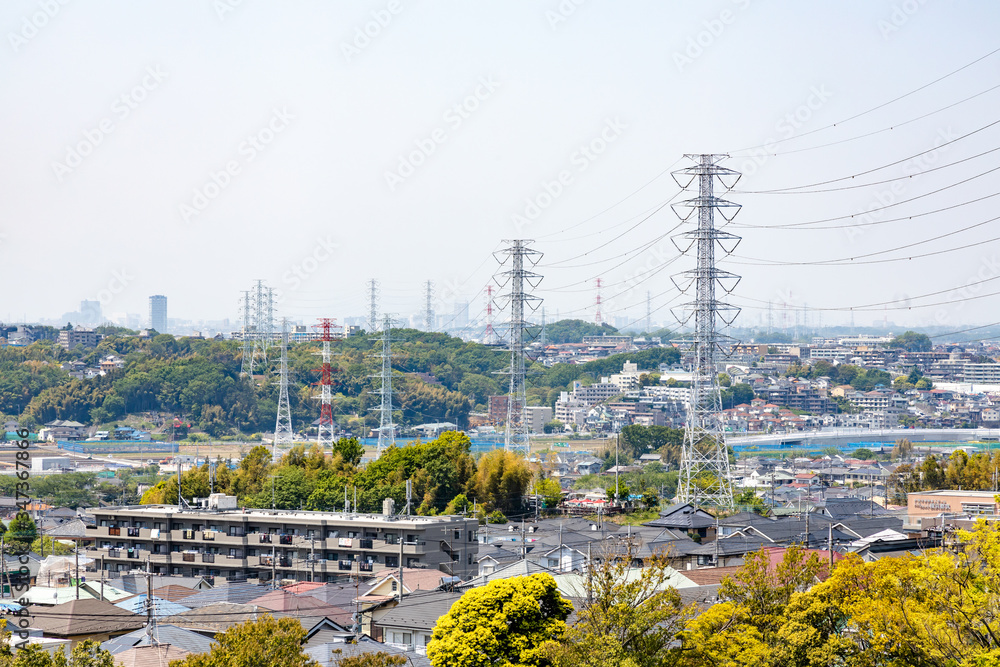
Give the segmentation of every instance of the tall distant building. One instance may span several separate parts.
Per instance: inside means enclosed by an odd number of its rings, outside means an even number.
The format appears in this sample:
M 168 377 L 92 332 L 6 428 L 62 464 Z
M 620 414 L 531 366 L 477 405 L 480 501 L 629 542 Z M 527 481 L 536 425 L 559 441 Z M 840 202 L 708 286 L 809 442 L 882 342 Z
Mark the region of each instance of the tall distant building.
M 102 323 L 102 311 L 100 301 L 94 300 L 82 300 L 80 304 L 80 323 L 90 325 L 98 325 Z
M 167 297 L 160 295 L 154 295 L 149 297 L 149 314 L 150 328 L 160 333 L 165 333 L 167 329 Z

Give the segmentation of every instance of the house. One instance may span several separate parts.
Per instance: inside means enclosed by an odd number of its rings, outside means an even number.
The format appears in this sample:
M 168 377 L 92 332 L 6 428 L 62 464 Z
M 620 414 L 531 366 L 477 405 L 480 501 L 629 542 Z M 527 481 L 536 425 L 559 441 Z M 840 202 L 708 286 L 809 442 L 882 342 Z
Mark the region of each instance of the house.
M 176 648 L 182 649 L 190 653 L 208 653 L 211 649 L 212 640 L 203 635 L 184 628 L 162 623 L 156 623 L 156 642 L 163 644 L 168 644 Z M 124 635 L 119 636 L 102 643 L 101 648 L 115 655 L 134 647 L 150 645 L 150 638 L 144 627 Z
M 42 631 L 45 636 L 71 640 L 73 646 L 80 642 L 87 640 L 104 641 L 143 627 L 145 623 L 145 616 L 140 616 L 119 608 L 109 602 L 95 599 L 76 599 L 49 608 L 35 607 L 30 616 L 33 627 Z
M 695 534 L 702 538 L 708 537 L 710 528 L 713 535 L 715 530 L 716 520 L 714 516 L 690 503 L 677 503 L 661 511 L 659 518 L 644 524 L 649 527 L 676 529 Z
M 394 648 L 425 655 L 434 628 L 439 618 L 448 613 L 454 603 L 462 597 L 461 593 L 442 591 L 421 591 L 405 597 L 396 605 L 383 611 L 372 610 L 372 637 Z
M 500 544 L 491 544 L 480 549 L 477 561 L 479 565 L 479 576 L 483 576 L 489 574 L 506 565 L 520 559 L 521 555 L 517 552 L 506 549 Z
M 39 441 L 76 440 L 86 436 L 86 425 L 72 420 L 59 420 L 57 419 L 45 424 L 43 428 L 39 429 L 38 436 Z

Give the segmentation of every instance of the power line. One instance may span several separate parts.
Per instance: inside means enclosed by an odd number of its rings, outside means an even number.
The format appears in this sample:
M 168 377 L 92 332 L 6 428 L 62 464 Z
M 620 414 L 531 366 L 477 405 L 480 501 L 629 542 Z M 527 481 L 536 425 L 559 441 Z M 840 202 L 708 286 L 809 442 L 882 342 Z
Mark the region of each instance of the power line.
M 1000 47 L 965 65 L 915 89 L 852 116 L 819 128 L 802 133 L 795 136 L 761 145 L 747 147 L 733 151 L 732 155 L 785 142 L 814 134 L 846 123 L 869 114 L 915 94 L 951 77 L 968 68 L 1000 52 Z

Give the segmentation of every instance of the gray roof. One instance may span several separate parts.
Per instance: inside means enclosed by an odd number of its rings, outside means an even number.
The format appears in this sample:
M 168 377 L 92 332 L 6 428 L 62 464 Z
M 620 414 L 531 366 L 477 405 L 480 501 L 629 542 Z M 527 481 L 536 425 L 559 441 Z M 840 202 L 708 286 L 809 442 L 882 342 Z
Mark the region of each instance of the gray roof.
M 644 524 L 645 526 L 671 528 L 678 528 L 687 530 L 715 526 L 715 518 L 703 510 L 688 503 L 677 503 L 661 511 L 659 518 Z
M 193 653 L 201 653 L 208 652 L 211 648 L 212 640 L 199 633 L 183 628 L 167 624 L 158 624 L 154 628 L 155 632 L 154 636 L 159 643 L 169 644 Z M 149 645 L 149 641 L 145 627 L 107 641 L 101 644 L 101 648 L 115 654 L 133 647 Z
M 233 582 L 228 585 L 199 592 L 184 599 L 183 605 L 195 609 L 219 602 L 239 604 L 246 604 L 271 590 L 269 586 L 245 582 Z
M 156 589 L 168 585 L 177 585 L 195 590 L 198 585 L 207 585 L 205 580 L 201 577 L 166 576 L 160 575 L 152 575 L 152 588 Z M 106 583 L 132 593 L 145 593 L 147 589 L 147 576 L 127 574 L 115 579 L 108 579 Z
M 329 584 L 307 591 L 302 595 L 304 595 L 316 598 L 329 605 L 353 609 L 356 595 L 356 587 L 353 585 L 333 584 Z
M 438 618 L 448 613 L 455 602 L 462 597 L 462 593 L 457 593 L 442 591 L 419 591 L 406 596 L 394 607 L 377 619 L 374 624 L 381 627 L 390 627 L 428 630 L 432 630 L 437 622 Z

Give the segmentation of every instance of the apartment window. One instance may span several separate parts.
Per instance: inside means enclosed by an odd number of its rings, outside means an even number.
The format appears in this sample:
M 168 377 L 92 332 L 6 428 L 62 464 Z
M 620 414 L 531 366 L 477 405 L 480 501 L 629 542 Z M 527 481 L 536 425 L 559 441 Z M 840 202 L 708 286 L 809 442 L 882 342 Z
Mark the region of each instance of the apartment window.
M 458 541 L 459 540 L 461 539 L 461 531 L 459 530 L 455 530 L 454 533 L 454 540 Z
M 173 522 L 172 524 L 171 522 L 171 530 L 182 530 L 182 524 L 177 522 Z
M 154 529 L 161 530 L 163 529 L 163 522 L 154 522 L 153 527 Z
M 469 538 L 468 536 L 468 541 L 471 542 L 475 541 L 476 537 L 476 531 L 470 531 L 468 532 Z
M 253 557 L 257 556 L 257 549 L 255 548 L 248 548 L 247 552 L 248 556 Z
M 229 535 L 232 536 L 241 536 L 241 532 L 240 527 L 236 526 L 230 526 L 229 529 Z
M 229 557 L 232 558 L 237 558 L 239 557 L 239 553 L 237 549 L 235 548 L 230 548 L 229 551 Z
M 356 531 L 350 531 L 347 533 L 347 537 L 352 539 L 358 537 L 358 532 Z
M 340 534 L 340 530 L 331 530 L 327 532 L 327 538 L 338 538 Z
M 406 565 L 408 567 L 412 567 L 419 566 L 420 562 L 420 558 L 407 558 Z
M 386 555 L 385 559 L 385 563 L 386 567 L 393 568 L 398 567 L 399 563 L 398 556 L 392 555 Z

